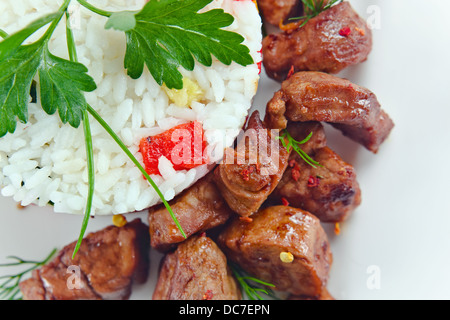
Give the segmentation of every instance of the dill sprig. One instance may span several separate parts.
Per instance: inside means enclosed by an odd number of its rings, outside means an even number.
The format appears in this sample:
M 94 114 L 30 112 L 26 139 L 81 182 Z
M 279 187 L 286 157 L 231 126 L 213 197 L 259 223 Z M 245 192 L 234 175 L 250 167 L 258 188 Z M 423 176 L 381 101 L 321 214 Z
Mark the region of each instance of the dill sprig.
M 304 144 L 309 141 L 313 134 L 313 132 L 310 133 L 306 138 L 301 141 L 298 141 L 293 138 L 290 134 L 287 129 L 284 129 L 279 137 L 276 138 L 280 139 L 282 144 L 287 150 L 289 153 L 291 150 L 291 148 L 308 164 L 314 168 L 316 168 L 316 166 L 321 166 L 320 163 L 311 158 L 309 155 L 300 148 L 300 145 Z
M 275 288 L 275 285 L 269 283 L 248 275 L 241 267 L 234 263 L 229 263 L 231 269 L 233 273 L 241 288 L 242 294 L 246 296 L 251 300 L 265 300 L 263 295 L 267 296 L 273 299 L 277 299 L 276 295 L 271 288 Z
M 330 8 L 339 1 L 340 2 L 344 1 L 342 0 L 329 0 L 327 4 L 326 1 L 328 0 L 302 0 L 303 3 L 305 8 L 305 15 L 298 17 L 293 17 L 288 19 L 291 20 L 299 20 L 303 22 L 299 25 L 299 28 L 304 26 L 309 20 L 315 17 L 321 13 L 322 12 Z
M 57 251 L 56 247 L 43 261 L 33 261 L 25 260 L 16 256 L 10 256 L 6 258 L 9 259 L 15 260 L 15 262 L 3 264 L 0 264 L 0 267 L 27 266 L 32 265 L 19 273 L 13 275 L 9 275 L 1 276 L 0 279 L 4 281 L 0 284 L 0 299 L 5 300 L 21 300 L 22 296 L 20 290 L 19 285 L 23 278 L 31 272 L 36 269 L 46 264 L 50 261 Z

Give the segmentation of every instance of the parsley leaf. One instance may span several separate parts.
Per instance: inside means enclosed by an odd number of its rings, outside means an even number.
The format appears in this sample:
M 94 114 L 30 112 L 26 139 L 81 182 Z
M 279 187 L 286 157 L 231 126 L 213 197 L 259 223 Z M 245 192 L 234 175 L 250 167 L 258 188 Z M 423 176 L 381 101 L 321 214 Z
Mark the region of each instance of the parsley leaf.
M 40 43 L 19 47 L 12 56 L 7 59 L 0 62 L 0 137 L 5 135 L 7 132 L 14 133 L 16 126 L 16 117 L 25 124 L 28 120 L 28 103 L 32 81 L 40 64 Z
M 49 52 L 48 45 L 49 34 L 29 45 L 20 45 L 13 49 L 9 49 L 7 58 L 0 60 L 0 137 L 15 131 L 17 118 L 25 124 L 28 120 L 28 106 L 31 85 L 35 75 L 39 72 L 41 104 L 43 108 L 48 114 L 52 114 L 58 109 L 60 117 L 63 123 L 69 122 L 73 127 L 79 127 L 82 117 L 82 111 L 86 109 L 86 102 L 82 91 L 90 92 L 96 89 L 95 81 L 87 73 L 87 68 L 81 64 L 68 61 L 54 56 Z M 16 34 L 0 42 L 0 49 L 4 41 L 15 38 Z
M 78 128 L 83 117 L 83 113 L 86 109 L 87 105 L 83 92 L 90 92 L 96 90 L 96 85 L 93 79 L 86 74 L 88 70 L 85 66 L 79 63 L 69 61 L 52 55 L 45 47 L 42 57 L 42 62 L 39 73 L 41 103 L 45 112 L 52 115 L 57 109 L 62 123 L 68 123 L 73 127 Z
M 249 53 L 249 49 L 243 44 L 244 38 L 239 34 L 221 29 L 232 24 L 234 20 L 233 16 L 220 9 L 215 9 L 202 13 L 197 12 L 213 0 L 150 0 L 143 9 L 134 15 L 135 21 L 131 18 L 130 11 L 122 15 L 118 13 L 111 15 L 105 27 L 120 30 L 125 30 L 127 45 L 124 63 L 128 75 L 135 79 L 139 78 L 142 74 L 145 64 L 156 81 L 160 86 L 164 83 L 169 88 L 181 89 L 183 86 L 182 75 L 178 70 L 179 65 L 187 70 L 192 71 L 195 65 L 195 59 L 200 63 L 206 66 L 212 66 L 212 54 L 221 62 L 229 66 L 233 61 L 244 66 L 254 63 Z

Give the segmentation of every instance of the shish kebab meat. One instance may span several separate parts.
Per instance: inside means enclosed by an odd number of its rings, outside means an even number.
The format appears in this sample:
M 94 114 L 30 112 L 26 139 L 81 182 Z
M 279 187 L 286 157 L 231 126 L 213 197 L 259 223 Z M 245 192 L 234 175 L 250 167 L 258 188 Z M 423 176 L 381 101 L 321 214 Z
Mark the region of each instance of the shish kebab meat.
M 326 145 L 326 139 L 323 126 L 318 122 L 291 122 L 286 129 L 297 140 L 301 140 L 312 132 L 311 139 L 301 146 L 303 151 L 320 163 L 320 166 L 312 166 L 306 163 L 297 152 L 292 152 L 289 159 L 289 164 L 281 180 L 269 198 L 270 202 L 277 204 L 284 202 L 294 207 L 303 209 L 317 216 L 322 222 L 333 223 L 343 222 L 348 219 L 351 214 L 361 203 L 361 192 L 354 168 L 328 147 Z
M 271 131 L 266 128 L 259 116 L 259 112 L 255 111 L 249 119 L 246 131 L 249 135 L 240 140 L 238 145 L 235 150 L 229 149 L 225 153 L 225 157 L 223 161 L 214 171 L 214 177 L 216 184 L 224 198 L 232 210 L 242 216 L 249 216 L 257 211 L 277 185 L 288 165 L 289 152 L 285 149 L 281 143 L 276 137 L 271 135 Z
M 227 258 L 212 239 L 203 234 L 193 236 L 179 245 L 175 251 L 167 254 L 163 259 L 159 277 L 153 296 L 153 300 L 238 300 L 242 298 L 238 285 L 227 263 Z
M 109 300 L 128 299 L 131 294 L 131 288 L 134 283 L 142 284 L 147 281 L 149 269 L 149 238 L 147 226 L 138 218 L 121 227 L 111 226 L 86 236 L 77 255 L 72 259 L 73 252 L 76 241 L 64 247 L 52 261 L 41 268 L 34 271 L 32 277 L 19 283 L 25 300 Z M 74 273 L 68 273 L 70 265 L 79 268 L 78 272 L 73 268 Z M 73 287 L 67 286 L 73 276 Z
M 348 66 L 357 64 L 366 60 L 372 48 L 372 33 L 365 20 L 356 13 L 348 2 L 342 2 L 322 12 L 307 22 L 304 26 L 290 29 L 278 34 L 270 34 L 263 39 L 263 63 L 268 76 L 278 81 L 282 81 L 286 79 L 291 69 L 295 72 L 302 71 L 319 71 L 336 74 Z
M 328 122 L 375 153 L 391 131 L 394 123 L 382 109 L 373 93 L 348 81 L 320 72 L 297 72 L 305 69 L 336 73 L 348 66 L 365 60 L 372 46 L 370 30 L 346 1 L 323 12 L 302 27 L 267 37 L 263 44 L 264 62 L 268 75 L 284 83 L 267 105 L 265 120 L 261 121 L 257 112 L 251 115 L 246 129 L 256 131 L 257 140 L 242 140 L 235 150 L 229 149 L 222 164 L 171 202 L 171 206 L 187 235 L 187 241 L 183 238 L 163 206 L 151 208 L 149 212 L 149 228 L 141 223 L 138 229 L 141 238 L 143 229 L 151 231 L 152 247 L 165 253 L 153 299 L 238 299 L 242 298 L 226 260 L 233 261 L 251 275 L 275 285 L 277 290 L 291 293 L 291 299 L 334 299 L 326 287 L 333 258 L 326 233 L 320 223 L 345 221 L 351 212 L 360 204 L 361 194 L 354 169 L 328 147 L 321 122 Z M 128 298 L 132 281 L 145 281 L 147 275 L 141 271 L 149 267 L 144 255 L 149 242 L 144 246 L 130 240 L 126 246 L 140 251 L 136 261 L 124 259 L 118 266 L 124 275 L 118 283 L 106 277 L 93 282 L 86 279 L 96 278 L 88 267 L 82 270 L 84 290 L 75 296 L 61 289 L 66 276 L 61 272 L 68 263 L 72 247 L 64 248 L 54 260 L 20 285 L 25 297 L 39 299 L 87 299 Z M 261 151 L 261 142 L 265 146 L 274 144 L 270 129 L 286 129 L 294 138 L 300 140 L 312 132 L 311 139 L 302 146 L 302 150 L 322 165 L 315 168 L 304 162 L 297 153 L 283 147 L 278 139 L 278 167 L 270 174 L 262 174 L 262 169 L 270 170 L 275 164 L 259 158 L 256 163 L 249 163 L 249 159 Z M 89 266 L 111 260 L 100 253 L 90 241 L 94 244 L 106 237 L 113 230 L 120 235 L 122 231 L 110 227 L 93 236 L 89 235 L 80 250 L 81 258 L 73 263 Z M 207 236 L 203 232 L 222 225 L 216 240 Z M 114 243 L 107 242 L 106 253 L 115 252 Z M 90 263 L 83 250 L 95 256 Z M 227 162 L 226 156 L 233 158 L 232 164 Z M 277 205 L 282 199 L 286 200 L 283 206 Z M 244 163 L 235 162 L 237 158 L 244 159 Z
M 286 128 L 288 120 L 304 122 L 309 121 L 317 121 L 330 123 L 350 138 L 361 144 L 373 153 L 377 152 L 380 146 L 388 136 L 394 126 L 393 122 L 385 111 L 381 107 L 374 93 L 367 89 L 335 76 L 320 72 L 306 71 L 295 73 L 282 83 L 281 89 L 277 91 L 267 105 L 265 120 L 268 127 L 282 129 Z

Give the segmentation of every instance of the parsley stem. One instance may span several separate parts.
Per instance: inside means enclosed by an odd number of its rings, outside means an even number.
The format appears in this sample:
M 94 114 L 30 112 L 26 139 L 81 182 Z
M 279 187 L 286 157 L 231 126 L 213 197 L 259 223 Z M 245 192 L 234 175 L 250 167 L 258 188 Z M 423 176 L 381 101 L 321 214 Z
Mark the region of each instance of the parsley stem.
M 172 210 L 170 206 L 165 199 L 163 195 L 158 187 L 151 178 L 139 162 L 129 150 L 126 146 L 112 129 L 94 109 L 88 104 L 87 110 L 99 123 L 109 134 L 126 154 L 130 159 L 138 168 L 150 184 L 154 189 L 160 198 L 174 221 L 178 228 L 184 238 L 188 238 L 187 237 Z
M 72 259 L 74 258 L 80 246 L 85 234 L 91 213 L 92 206 L 94 193 L 95 177 L 95 170 L 94 166 L 92 138 L 90 127 L 88 112 L 85 110 L 83 113 L 83 124 L 85 139 L 86 151 L 87 157 L 88 179 L 88 183 L 89 187 L 87 200 L 86 205 L 85 212 L 79 237 L 73 253 Z
M 77 0 L 80 4 L 89 10 L 99 15 L 106 17 L 110 17 L 112 14 L 112 12 L 106 11 L 98 8 L 92 5 L 86 1 L 82 0 Z
M 88 174 L 88 183 L 89 187 L 87 200 L 86 201 L 86 205 L 85 212 L 79 237 L 73 252 L 72 259 L 73 259 L 78 251 L 85 234 L 91 213 L 94 193 L 95 179 L 95 174 L 94 161 L 92 137 L 89 120 L 88 112 L 85 109 L 83 112 L 83 125 L 85 140 L 87 162 Z M 65 12 L 66 18 L 66 33 L 67 43 L 70 61 L 74 62 L 78 62 L 75 43 L 73 35 L 70 24 L 70 16 L 68 12 Z
M 71 1 L 72 0 L 65 0 L 64 2 L 56 14 L 59 14 L 58 18 L 54 19 L 51 24 L 50 26 L 45 33 L 42 38 L 49 40 L 60 21 L 67 9 Z
M 4 39 L 5 39 L 9 36 L 8 33 L 7 34 L 4 30 L 0 29 L 0 37 Z

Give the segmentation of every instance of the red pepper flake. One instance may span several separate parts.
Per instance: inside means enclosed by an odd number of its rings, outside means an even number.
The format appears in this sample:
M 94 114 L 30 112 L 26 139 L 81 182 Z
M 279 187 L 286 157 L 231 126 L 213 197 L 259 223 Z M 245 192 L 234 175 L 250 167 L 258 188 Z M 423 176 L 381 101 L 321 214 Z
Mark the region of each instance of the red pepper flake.
M 294 181 L 298 181 L 298 180 L 300 177 L 300 171 L 295 168 L 294 168 L 291 173 L 292 177 L 292 178 Z
M 211 290 L 207 290 L 203 296 L 202 299 L 205 300 L 211 300 L 213 296 L 213 292 Z
M 298 163 L 295 159 L 293 159 L 289 161 L 289 165 L 292 169 L 293 167 L 291 174 L 294 181 L 298 181 L 298 180 L 300 177 L 300 167 Z
M 245 181 L 249 181 L 249 175 L 250 173 L 248 169 L 243 169 L 242 171 L 241 169 L 240 175 L 241 175 L 243 180 Z
M 261 74 L 262 70 L 262 61 L 261 61 L 257 63 L 258 69 L 259 70 L 258 74 Z
M 206 237 L 206 232 L 202 232 L 200 235 L 200 237 Z
M 297 163 L 298 162 L 294 159 L 293 159 L 289 161 L 289 167 L 291 167 L 291 168 L 295 166 Z
M 284 206 L 289 206 L 289 203 L 287 199 L 283 197 L 282 196 L 281 201 Z
M 249 217 L 242 216 L 238 218 L 240 219 L 240 220 L 244 222 L 249 223 L 253 221 L 253 219 Z
M 346 37 L 350 35 L 351 31 L 352 30 L 348 27 L 343 27 L 339 32 L 340 35 L 344 37 Z
M 317 187 L 319 185 L 320 179 L 317 177 L 310 176 L 308 180 L 307 186 L 310 187 Z
M 287 75 L 287 79 L 289 79 L 295 72 L 294 66 L 292 64 L 291 67 Z

